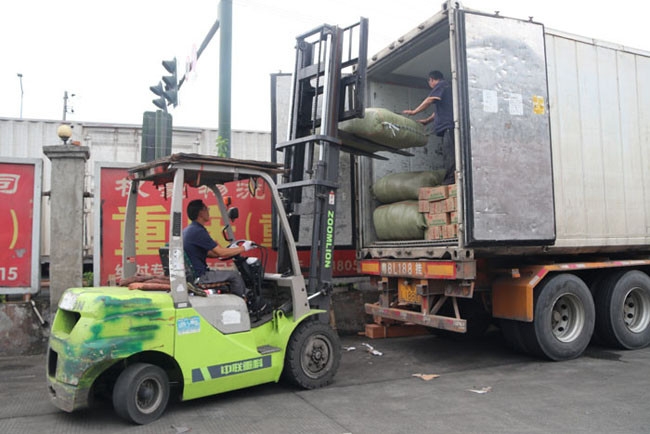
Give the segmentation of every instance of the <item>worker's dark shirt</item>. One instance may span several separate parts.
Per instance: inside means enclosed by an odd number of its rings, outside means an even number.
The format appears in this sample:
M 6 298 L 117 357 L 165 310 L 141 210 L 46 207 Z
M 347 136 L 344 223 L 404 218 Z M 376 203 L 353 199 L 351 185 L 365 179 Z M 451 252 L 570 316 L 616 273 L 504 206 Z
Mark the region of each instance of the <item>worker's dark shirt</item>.
M 453 98 L 452 89 L 448 81 L 442 80 L 441 79 L 432 89 L 428 97 L 435 97 L 441 99 L 435 99 L 434 102 L 436 109 L 436 114 L 433 121 L 433 127 L 434 131 L 437 135 L 442 137 L 447 129 L 454 129 L 453 118 Z
M 218 244 L 213 240 L 204 226 L 194 220 L 192 223 L 183 230 L 183 243 L 185 252 L 188 256 L 194 270 L 195 275 L 198 277 L 202 276 L 208 269 L 206 261 L 208 251 L 214 249 Z

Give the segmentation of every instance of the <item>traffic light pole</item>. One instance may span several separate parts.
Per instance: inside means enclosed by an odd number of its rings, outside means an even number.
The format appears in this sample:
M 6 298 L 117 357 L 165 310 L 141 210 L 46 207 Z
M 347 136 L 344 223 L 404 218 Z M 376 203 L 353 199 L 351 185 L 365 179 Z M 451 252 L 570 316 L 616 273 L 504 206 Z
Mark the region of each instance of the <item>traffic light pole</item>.
M 219 19 L 221 23 L 219 74 L 219 117 L 218 130 L 219 136 L 226 142 L 226 156 L 231 157 L 231 80 L 232 46 L 232 0 L 221 0 L 219 4 Z
M 172 117 L 166 112 L 169 105 L 178 106 L 178 93 L 187 77 L 187 71 L 179 81 L 177 77 L 177 61 L 175 57 L 173 60 L 163 60 L 162 65 L 169 74 L 162 77 L 162 81 L 149 89 L 158 97 L 151 102 L 160 109 L 156 112 L 145 112 L 143 116 L 143 141 L 141 158 L 143 162 L 169 154 L 171 150 L 171 137 Z M 230 122 L 231 89 L 232 29 L 232 0 L 222 0 L 219 4 L 219 16 L 208 33 L 196 54 L 197 61 L 221 25 L 223 28 L 221 37 L 219 103 L 219 136 L 228 143 L 226 156 L 230 156 L 231 127 Z M 64 104 L 64 121 L 66 109 Z M 64 99 L 67 99 L 67 91 Z
M 198 61 L 202 53 L 205 49 L 219 28 L 220 27 L 220 23 L 219 19 L 217 19 L 208 33 L 205 38 L 197 52 L 195 61 Z M 187 74 L 185 74 L 180 81 L 178 87 L 179 89 L 185 81 L 187 77 Z
M 171 95 L 164 96 L 163 92 L 168 90 L 163 88 L 162 82 L 159 82 L 159 84 L 155 86 L 151 86 L 150 89 L 153 93 L 161 98 L 154 100 L 154 104 L 163 111 L 167 111 L 166 109 L 167 103 L 162 98 L 169 100 Z M 217 19 L 206 36 L 197 52 L 195 61 L 198 61 L 202 53 L 206 48 L 220 27 L 220 19 Z M 178 92 L 188 77 L 187 72 L 180 79 L 175 87 L 176 92 Z M 175 73 L 170 70 L 175 59 L 172 61 L 163 61 L 163 65 L 170 74 L 175 75 Z M 231 0 L 230 1 L 230 21 L 232 21 L 232 11 Z M 176 71 L 176 64 L 173 64 L 173 70 Z M 165 82 L 167 88 L 169 87 L 169 83 Z M 230 76 L 230 69 L 229 67 L 228 75 Z M 230 88 L 230 84 L 228 84 L 228 89 Z M 176 98 L 177 94 L 173 96 Z M 162 106 L 164 103 L 165 107 Z M 173 105 L 176 106 L 177 103 Z

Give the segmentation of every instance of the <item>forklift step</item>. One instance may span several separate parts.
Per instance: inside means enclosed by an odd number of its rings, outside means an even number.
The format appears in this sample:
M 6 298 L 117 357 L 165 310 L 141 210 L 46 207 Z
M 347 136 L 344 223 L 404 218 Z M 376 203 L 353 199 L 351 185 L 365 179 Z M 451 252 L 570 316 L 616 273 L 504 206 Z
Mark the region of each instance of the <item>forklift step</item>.
M 397 337 L 416 336 L 429 334 L 429 332 L 425 326 L 414 324 L 394 324 L 388 325 L 370 324 L 366 324 L 365 329 L 365 335 L 371 339 L 386 338 Z
M 263 355 L 281 351 L 281 349 L 277 347 L 275 347 L 268 345 L 264 345 L 257 348 L 258 352 L 259 353 Z

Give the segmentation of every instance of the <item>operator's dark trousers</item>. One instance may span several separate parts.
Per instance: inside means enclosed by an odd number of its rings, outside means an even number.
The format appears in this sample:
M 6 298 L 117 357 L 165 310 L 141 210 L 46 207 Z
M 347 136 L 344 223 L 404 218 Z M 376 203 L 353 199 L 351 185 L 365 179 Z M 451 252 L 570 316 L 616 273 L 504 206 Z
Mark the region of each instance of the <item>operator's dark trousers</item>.
M 456 168 L 455 163 L 454 133 L 453 129 L 450 128 L 445 130 L 442 136 L 442 143 L 441 148 L 443 156 L 443 168 L 446 170 L 445 177 L 442 183 L 444 185 L 450 185 L 455 183 L 455 172 Z
M 199 278 L 199 283 L 213 283 L 228 282 L 229 284 L 231 293 L 244 298 L 246 292 L 246 288 L 243 280 L 241 276 L 237 271 L 223 270 L 208 270 Z

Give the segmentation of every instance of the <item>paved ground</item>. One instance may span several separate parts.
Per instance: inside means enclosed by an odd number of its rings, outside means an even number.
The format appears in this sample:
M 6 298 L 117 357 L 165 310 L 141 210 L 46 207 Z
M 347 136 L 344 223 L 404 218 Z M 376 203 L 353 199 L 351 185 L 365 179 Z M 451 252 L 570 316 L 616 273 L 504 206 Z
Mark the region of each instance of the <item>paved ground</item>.
M 238 433 L 420 433 L 443 432 L 466 433 L 631 433 L 650 432 L 650 348 L 636 351 L 616 351 L 593 346 L 579 360 L 557 363 L 536 360 L 510 351 L 498 332 L 493 332 L 480 342 L 459 343 L 428 336 L 374 340 L 356 336 L 342 338 L 343 346 L 357 349 L 344 352 L 340 369 L 333 386 L 320 390 L 301 391 L 282 384 L 266 385 L 243 391 L 172 405 L 161 419 L 147 426 L 132 426 L 116 417 L 110 408 L 94 409 L 72 414 L 61 412 L 50 403 L 44 378 L 44 356 L 0 357 L 0 433 Z M 380 356 L 367 353 L 364 341 L 384 354 Z M 412 374 L 438 374 L 438 378 L 426 381 Z

